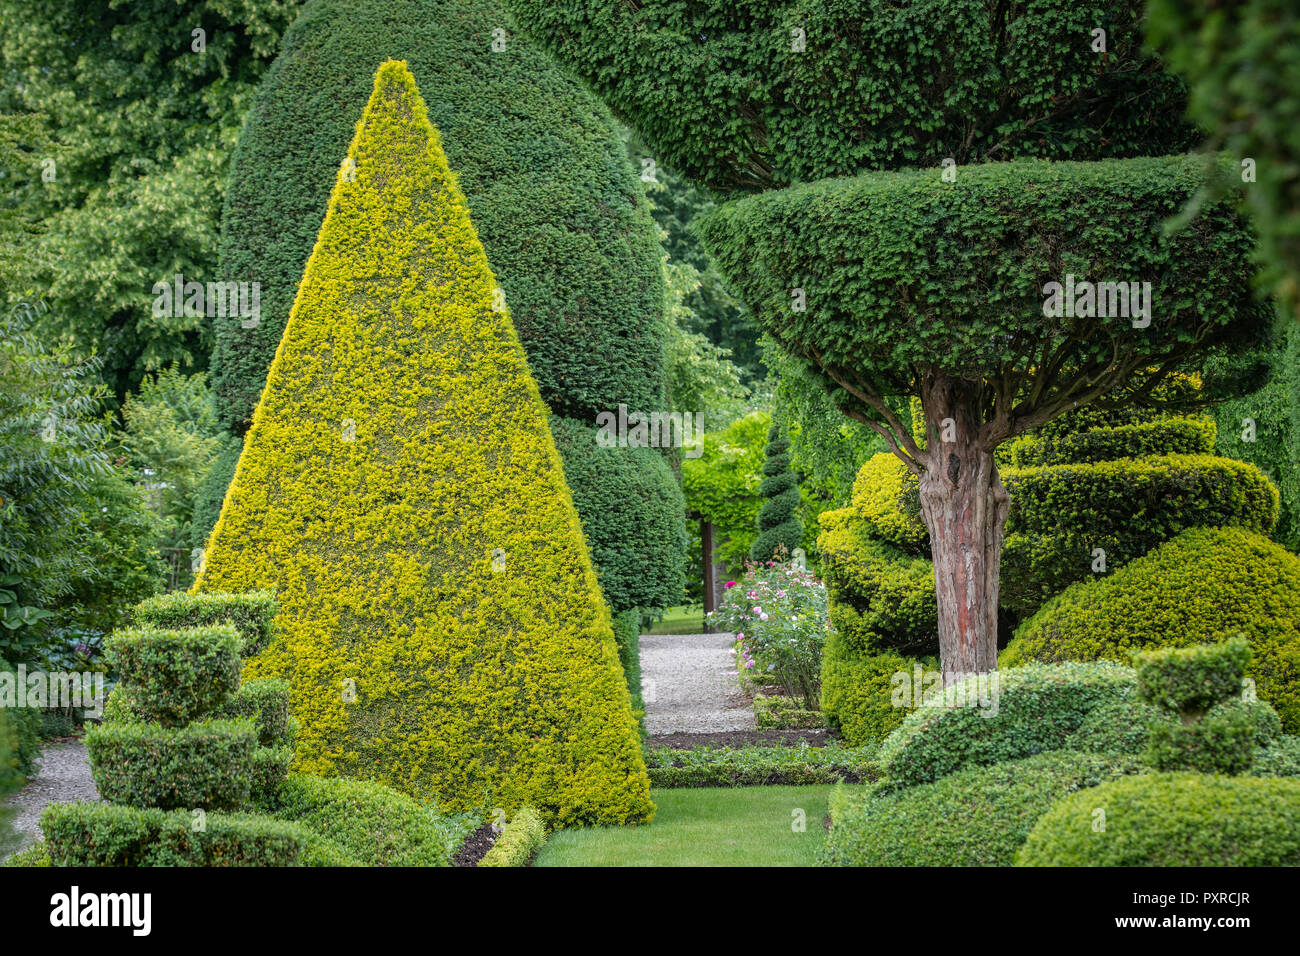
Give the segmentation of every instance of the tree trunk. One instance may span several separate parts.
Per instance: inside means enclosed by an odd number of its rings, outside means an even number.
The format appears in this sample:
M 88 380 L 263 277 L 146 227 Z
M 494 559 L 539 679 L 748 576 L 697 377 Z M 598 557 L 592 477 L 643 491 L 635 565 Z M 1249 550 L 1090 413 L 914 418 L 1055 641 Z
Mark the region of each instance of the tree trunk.
M 984 447 L 979 438 L 984 412 L 979 383 L 934 376 L 923 383 L 922 399 L 927 425 L 927 446 L 919 483 L 922 514 L 930 532 L 938 608 L 939 643 L 943 682 L 946 687 L 967 674 L 997 669 L 997 616 L 1003 531 L 1009 509 L 1009 496 L 1000 480 L 991 447 Z

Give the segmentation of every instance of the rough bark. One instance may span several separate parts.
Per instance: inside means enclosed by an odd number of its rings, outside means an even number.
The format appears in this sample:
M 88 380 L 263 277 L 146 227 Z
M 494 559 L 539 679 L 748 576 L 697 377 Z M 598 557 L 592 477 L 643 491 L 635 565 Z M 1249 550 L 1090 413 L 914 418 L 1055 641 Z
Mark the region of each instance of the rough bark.
M 1009 496 L 1001 481 L 993 457 L 993 447 L 983 433 L 983 400 L 979 383 L 935 376 L 924 381 L 921 396 L 927 424 L 927 445 L 920 463 L 924 469 L 919 479 L 922 513 L 930 533 L 937 596 L 940 655 L 945 687 L 964 675 L 995 670 L 997 665 L 997 612 L 1003 531 L 1009 509 Z

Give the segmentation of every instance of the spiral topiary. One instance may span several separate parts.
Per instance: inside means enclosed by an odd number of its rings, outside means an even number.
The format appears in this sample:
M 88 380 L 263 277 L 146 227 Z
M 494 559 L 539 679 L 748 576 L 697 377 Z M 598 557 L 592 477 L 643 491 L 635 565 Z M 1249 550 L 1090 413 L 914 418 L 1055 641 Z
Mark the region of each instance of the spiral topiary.
M 769 431 L 762 479 L 759 490 L 764 502 L 758 517 L 759 533 L 751 547 L 750 556 L 755 561 L 770 561 L 783 548 L 786 554 L 792 554 L 799 548 L 803 534 L 802 522 L 794 515 L 800 499 L 797 477 L 790 467 L 789 442 L 780 425 L 774 423 Z

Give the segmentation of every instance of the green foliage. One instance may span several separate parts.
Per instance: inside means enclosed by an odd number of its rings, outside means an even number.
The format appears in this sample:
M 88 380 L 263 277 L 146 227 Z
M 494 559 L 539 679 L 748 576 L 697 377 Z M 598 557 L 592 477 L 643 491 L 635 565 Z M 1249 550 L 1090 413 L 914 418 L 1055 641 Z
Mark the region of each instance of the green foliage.
M 665 341 L 665 364 L 669 404 L 673 409 L 702 414 L 704 421 L 715 425 L 729 423 L 743 414 L 745 401 L 751 394 L 743 383 L 743 370 L 731 361 L 730 349 L 714 344 L 704 333 L 694 330 L 699 320 L 687 301 L 701 286 L 700 272 L 688 263 L 672 261 L 665 256 L 664 267 L 666 295 L 667 334 Z
M 155 866 L 247 866 L 280 867 L 298 864 L 301 850 L 309 835 L 299 826 L 253 815 L 209 813 L 201 830 L 193 827 L 194 819 L 189 810 L 164 811 L 100 803 L 55 803 L 42 812 L 41 825 L 51 863 L 56 866 L 92 867 Z
M 1031 614 L 1051 596 L 1095 574 L 1096 548 L 1105 552 L 1105 571 L 1113 571 L 1188 528 L 1232 525 L 1266 533 L 1277 519 L 1278 491 L 1254 465 L 1211 456 L 1171 455 L 1005 470 L 1002 477 L 1012 499 L 1003 556 L 1005 585 L 1002 592 L 1002 604 L 1021 616 Z
M 507 311 L 493 308 L 497 283 L 412 75 L 403 62 L 382 63 L 347 157 L 356 176 L 340 173 L 195 590 L 215 593 L 274 587 L 280 606 L 276 639 L 245 666 L 245 676 L 290 679 L 293 715 L 301 722 L 295 770 L 369 778 L 467 812 L 532 805 L 558 823 L 624 823 L 648 818 L 653 811 L 636 726 L 610 623 L 541 399 Z
M 153 376 L 145 375 L 137 394 L 129 395 L 121 408 L 122 430 L 120 445 L 136 475 L 146 489 L 146 498 L 159 521 L 160 544 L 172 548 L 187 548 L 194 532 L 191 526 L 198 490 L 215 457 L 219 443 L 206 373 L 183 376 L 175 364 Z
M 1156 867 L 1183 866 L 1300 866 L 1300 781 L 1218 777 L 1198 774 L 1160 774 L 1112 781 L 1092 790 L 1067 796 L 1039 819 L 1014 860 L 1020 866 L 1133 866 Z M 1105 830 L 1096 830 L 1097 809 L 1105 811 Z
M 894 698 L 894 675 L 901 673 L 910 675 L 918 661 L 892 652 L 857 654 L 843 648 L 844 636 L 833 628 L 826 640 L 821 673 L 821 707 L 826 718 L 839 728 L 847 743 L 853 746 L 862 746 L 883 740 L 901 724 L 912 707 L 896 705 Z M 933 667 L 935 662 L 928 659 L 924 665 Z
M 755 561 L 769 561 L 781 555 L 793 555 L 803 542 L 803 528 L 796 514 L 800 499 L 798 479 L 790 467 L 789 442 L 781 425 L 774 423 L 769 431 L 762 471 L 764 477 L 760 483 L 759 494 L 764 500 L 757 519 L 758 534 L 750 548 L 750 558 Z
M 99 363 L 78 361 L 65 344 L 48 347 L 43 328 L 36 327 L 21 313 L 0 319 L 0 657 L 16 662 L 36 660 L 52 640 L 52 627 L 109 629 L 117 622 L 121 607 L 153 592 L 161 585 L 162 567 L 154 546 L 155 530 L 140 495 L 111 467 L 107 431 L 98 417 L 104 390 L 94 382 Z
M 715 526 L 716 551 L 713 559 L 725 563 L 732 572 L 741 573 L 757 533 L 757 519 L 761 505 L 759 494 L 760 472 L 765 458 L 766 436 L 771 426 L 770 416 L 762 412 L 754 412 L 730 424 L 722 433 L 706 433 L 700 457 L 686 459 L 682 464 L 682 484 L 688 511 L 701 515 Z M 698 553 L 698 530 L 692 530 L 693 553 Z
M 1208 644 L 1185 648 L 1170 647 L 1147 650 L 1134 654 L 1134 663 L 1138 681 L 1139 695 L 1143 701 L 1186 717 L 1194 717 L 1203 714 L 1216 704 L 1240 695 L 1243 678 L 1251 660 L 1251 648 L 1247 641 L 1238 637 L 1218 644 Z
M 1149 728 L 1152 724 L 1169 718 L 1162 710 L 1131 696 L 1100 704 L 1088 712 L 1078 726 L 1064 741 L 1063 750 L 1103 754 L 1119 754 L 1140 757 L 1146 750 Z
M 256 94 L 233 159 L 223 221 L 221 257 L 222 280 L 262 282 L 261 315 L 257 328 L 245 330 L 239 318 L 217 319 L 214 379 L 222 423 L 241 433 L 247 428 L 285 325 L 358 117 L 370 96 L 373 71 L 386 58 L 404 59 L 420 85 L 492 267 L 496 272 L 544 400 L 555 414 L 584 421 L 625 401 L 631 408 L 660 409 L 663 402 L 663 282 L 656 230 L 607 109 L 512 30 L 503 51 L 493 51 L 494 31 L 511 25 L 497 4 L 483 0 L 354 3 L 315 0 L 286 33 L 278 56 Z
M 1105 704 L 1131 697 L 1137 687 L 1132 669 L 1101 661 L 1089 664 L 1029 665 L 968 677 L 921 704 L 880 746 L 879 761 L 891 780 L 904 787 L 935 781 L 967 767 L 985 766 L 1062 748 L 1090 711 Z
M 685 502 L 670 464 L 658 450 L 648 447 L 600 447 L 595 429 L 572 419 L 550 418 L 550 427 L 596 568 L 602 591 L 614 614 L 637 607 L 661 608 L 679 603 L 684 583 L 686 538 L 683 520 Z
M 1049 429 L 1025 435 L 1015 441 L 1008 449 L 1009 460 L 1016 469 L 1038 466 L 1097 463 L 1111 459 L 1169 455 L 1212 455 L 1215 447 L 1216 427 L 1212 420 L 1195 417 L 1161 417 L 1153 420 L 1113 425 L 1084 426 L 1081 430 Z M 1058 422 L 1065 422 L 1070 416 L 1063 416 Z
M 93 0 L 8 0 L 0 5 L 0 59 L 6 75 L 0 111 L 43 113 L 52 143 L 27 155 L 26 176 L 38 181 L 16 193 L 22 212 L 46 225 L 35 248 L 40 260 L 32 280 L 55 306 L 53 329 L 70 333 L 80 352 L 96 350 L 106 359 L 104 374 L 119 397 L 132 388 L 143 373 L 177 361 L 202 367 L 208 352 L 203 318 L 153 316 L 151 286 L 180 272 L 187 278 L 210 279 L 217 260 L 218 223 L 230 153 L 242 121 L 246 102 L 275 51 L 282 30 L 297 12 L 297 0 L 204 0 L 183 4 L 162 0 L 107 4 Z M 56 160 L 54 180 L 42 181 L 45 158 Z M 205 29 L 206 47 L 197 53 L 191 31 Z
M 1180 117 L 1184 103 L 1180 84 L 1161 73 L 1141 42 L 1142 4 L 1132 0 L 1099 0 L 1069 5 L 1031 3 L 1010 7 L 969 0 L 925 0 L 916 3 L 771 0 L 726 4 L 656 0 L 614 6 L 594 0 L 508 0 L 507 5 L 535 39 L 588 82 L 675 170 L 720 191 L 758 189 L 879 168 L 936 164 L 944 156 L 960 164 L 1032 155 L 1081 159 L 1183 150 L 1193 141 Z M 1107 31 L 1107 53 L 1092 52 L 1090 32 L 1101 24 Z
M 49 867 L 53 865 L 46 844 L 42 841 L 26 849 L 14 853 L 0 862 L 0 867 Z
M 1148 6 L 1149 39 L 1171 72 L 1184 78 L 1190 88 L 1186 115 L 1209 131 L 1211 148 L 1225 150 L 1242 164 L 1251 159 L 1253 178 L 1242 199 L 1259 235 L 1258 258 L 1265 267 L 1262 279 L 1267 288 L 1295 308 L 1300 302 L 1300 173 L 1293 159 L 1300 151 L 1300 65 L 1295 53 L 1300 42 L 1300 11 L 1287 0 L 1247 0 L 1226 6 L 1209 0 L 1151 0 Z M 1237 173 L 1245 177 L 1244 165 Z
M 1267 335 L 1269 311 L 1251 298 L 1250 234 L 1228 201 L 1208 203 L 1188 228 L 1170 237 L 1161 224 L 1206 180 L 1205 162 L 1192 156 L 1082 162 L 1019 161 L 967 167 L 949 184 L 934 169 L 817 182 L 727 202 L 699 225 L 703 239 L 766 329 L 794 355 L 816 357 L 820 378 L 845 410 L 880 422 L 879 405 L 862 397 L 909 394 L 924 371 L 978 381 L 1016 403 L 1016 421 L 1004 423 L 1008 438 L 1071 407 L 1081 388 L 1097 392 L 1120 387 L 1130 375 L 1155 381 L 1190 355 L 1231 339 L 1234 349 Z M 1132 278 L 1152 283 L 1151 325 L 1136 329 L 1128 316 L 1045 317 L 1044 280 L 1065 282 L 1067 275 L 1097 283 Z M 803 289 L 807 308 L 797 312 L 791 289 Z M 1035 360 L 1043 352 L 1053 355 L 1052 374 Z M 955 280 L 955 276 L 995 276 L 994 282 Z M 852 387 L 846 390 L 824 371 L 828 367 Z
M 768 729 L 806 729 L 826 727 L 826 719 L 819 710 L 808 707 L 805 699 L 779 695 L 759 695 L 754 697 L 753 706 L 756 727 L 761 730 Z
M 446 866 L 464 835 L 463 829 L 453 818 L 445 817 L 409 797 L 383 786 L 363 781 L 291 774 L 278 792 L 270 811 L 275 818 L 296 823 L 323 837 L 364 866 Z
M 1131 757 L 1058 752 L 968 768 L 939 780 L 897 792 L 866 790 L 861 796 L 832 804 L 832 823 L 823 852 L 824 864 L 846 866 L 1009 866 L 1038 820 L 1060 799 L 1079 790 L 1085 800 L 1099 784 L 1141 770 Z
M 640 613 L 634 609 L 613 615 L 612 622 L 615 641 L 631 700 L 632 709 L 642 730 L 645 707 L 645 703 L 642 694 L 639 649 L 639 640 L 641 629 Z
M 1300 777 L 1300 736 L 1282 735 L 1273 740 L 1266 746 L 1256 750 L 1253 763 L 1246 775 L 1254 777 Z
M 149 723 L 106 723 L 89 729 L 85 739 L 96 788 L 105 800 L 134 807 L 235 809 L 248 802 L 252 782 L 251 763 L 257 740 L 256 729 L 251 721 L 202 720 L 177 729 Z
M 1185 726 L 1169 722 L 1151 724 L 1144 759 L 1148 765 L 1157 770 L 1191 770 L 1205 773 L 1240 774 L 1248 769 L 1253 761 L 1253 742 L 1256 731 L 1256 725 L 1249 711 L 1243 708 L 1228 708 L 1206 714 Z
M 283 744 L 292 738 L 289 710 L 290 686 L 287 681 L 275 678 L 244 681 L 234 696 L 213 711 L 213 716 L 220 719 L 252 719 L 257 729 L 259 744 L 263 747 L 271 747 Z
M 1213 409 L 1218 426 L 1216 445 L 1219 454 L 1255 464 L 1277 485 L 1280 497 L 1279 519 L 1270 536 L 1292 551 L 1300 550 L 1300 325 L 1293 324 L 1280 343 L 1269 353 L 1272 374 L 1262 387 L 1241 398 L 1224 401 Z
M 1025 661 L 1127 660 L 1132 650 L 1217 643 L 1243 634 L 1254 654 L 1247 675 L 1256 681 L 1258 696 L 1276 709 L 1288 734 L 1300 726 L 1300 572 L 1300 559 L 1259 535 L 1241 528 L 1191 529 L 1104 578 L 1076 584 L 1044 605 L 1034 617 L 1022 624 L 1000 658 L 1003 668 Z
M 108 659 L 123 685 L 129 687 L 132 707 L 145 721 L 156 721 L 167 727 L 181 726 L 224 705 L 239 687 L 241 638 L 233 625 L 223 624 L 209 627 L 172 630 L 149 628 L 120 630 L 111 635 L 104 644 Z
M 927 555 L 929 534 L 921 515 L 918 479 L 897 457 L 889 453 L 879 453 L 866 462 L 858 473 L 853 485 L 852 504 L 856 517 L 867 523 L 872 536 L 912 555 Z
M 238 651 L 245 658 L 256 656 L 269 644 L 275 634 L 275 620 L 279 607 L 273 591 L 260 590 L 232 594 L 173 592 L 148 599 L 133 607 L 132 616 L 140 626 L 169 629 L 204 627 L 211 625 L 228 624 L 236 629 L 242 641 Z
M 532 807 L 521 807 L 505 825 L 496 841 L 477 865 L 485 867 L 526 867 L 545 843 L 546 831 L 542 817 Z
M 233 477 L 243 446 L 243 437 L 226 435 L 222 440 L 203 479 L 195 491 L 193 516 L 190 523 L 191 535 L 189 546 L 192 550 L 206 547 L 208 537 L 219 516 L 226 491 Z
M 875 779 L 880 773 L 874 759 L 876 747 L 843 747 L 832 740 L 823 746 L 811 746 L 801 740 L 797 746 L 750 746 L 735 748 L 702 746 L 689 749 L 659 747 L 646 750 L 647 769 L 654 788 L 731 787 L 828 784 L 843 780 L 853 783 Z

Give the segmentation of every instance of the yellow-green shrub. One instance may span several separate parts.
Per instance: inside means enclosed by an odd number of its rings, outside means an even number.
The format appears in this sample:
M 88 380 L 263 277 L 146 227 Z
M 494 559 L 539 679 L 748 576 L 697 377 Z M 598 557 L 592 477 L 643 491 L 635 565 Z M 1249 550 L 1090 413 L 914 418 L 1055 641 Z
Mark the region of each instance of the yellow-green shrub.
M 301 722 L 296 770 L 370 778 L 448 807 L 482 811 L 534 805 L 553 822 L 614 824 L 647 819 L 653 812 L 640 744 L 611 628 L 537 389 L 455 179 L 406 65 L 389 60 L 382 67 L 340 174 L 195 589 L 214 592 L 275 588 L 281 608 L 275 641 L 244 668 L 247 678 L 278 676 L 292 681 L 292 712 Z

